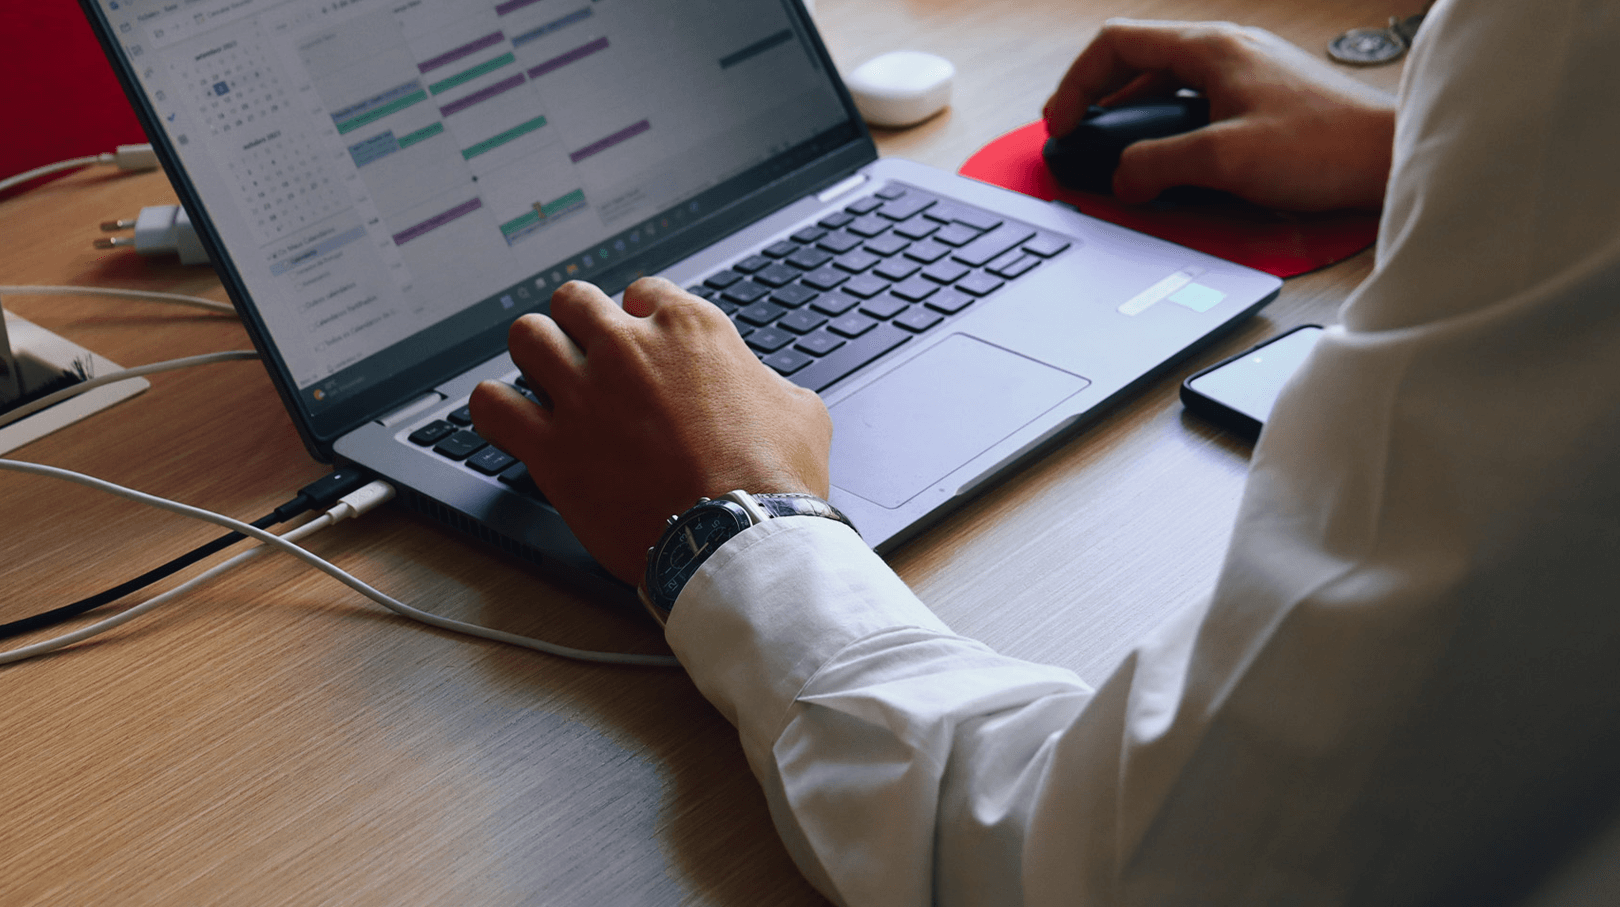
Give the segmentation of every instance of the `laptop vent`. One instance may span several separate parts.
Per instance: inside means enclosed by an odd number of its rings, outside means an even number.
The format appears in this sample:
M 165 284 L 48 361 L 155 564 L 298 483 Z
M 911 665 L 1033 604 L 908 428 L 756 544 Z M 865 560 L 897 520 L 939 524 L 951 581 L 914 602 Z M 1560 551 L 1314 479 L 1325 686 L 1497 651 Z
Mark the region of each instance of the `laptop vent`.
M 429 497 L 408 488 L 399 488 L 398 501 L 409 509 L 428 517 L 500 550 L 535 565 L 543 565 L 546 560 L 545 555 L 537 549 L 520 543 L 492 531 L 485 526 L 461 513 Z

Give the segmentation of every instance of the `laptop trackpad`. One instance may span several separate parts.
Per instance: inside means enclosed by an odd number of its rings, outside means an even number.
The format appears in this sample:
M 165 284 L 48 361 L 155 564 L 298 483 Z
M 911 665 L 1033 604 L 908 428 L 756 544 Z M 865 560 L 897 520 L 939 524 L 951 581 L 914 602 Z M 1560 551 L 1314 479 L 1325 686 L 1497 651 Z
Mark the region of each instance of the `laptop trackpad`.
M 895 509 L 1090 383 L 1086 379 L 966 335 L 956 334 L 831 407 L 835 428 L 831 454 L 831 475 L 836 486 L 887 508 Z

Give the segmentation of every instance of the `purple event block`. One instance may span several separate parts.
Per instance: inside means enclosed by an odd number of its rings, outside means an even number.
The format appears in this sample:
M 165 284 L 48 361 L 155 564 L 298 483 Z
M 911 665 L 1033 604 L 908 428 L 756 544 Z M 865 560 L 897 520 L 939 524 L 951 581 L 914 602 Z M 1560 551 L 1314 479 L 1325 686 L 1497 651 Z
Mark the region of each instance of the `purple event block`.
M 419 72 L 425 74 L 434 69 L 449 64 L 479 51 L 503 42 L 505 37 L 503 32 L 497 31 L 423 62 L 418 65 Z
M 650 122 L 644 119 L 585 147 L 570 153 L 569 157 L 572 163 L 577 163 L 611 147 L 650 129 Z
M 501 16 L 530 5 L 541 0 L 508 0 L 508 2 L 498 4 L 495 8 L 497 15 Z
M 401 245 L 434 229 L 482 207 L 482 201 L 476 197 L 470 200 L 396 234 L 391 237 L 396 245 Z
M 568 64 L 605 49 L 610 45 L 607 37 L 602 37 L 538 65 L 528 70 L 529 78 L 537 78 Z
M 446 117 L 523 84 L 525 80 L 523 74 L 519 73 L 440 108 L 441 114 Z

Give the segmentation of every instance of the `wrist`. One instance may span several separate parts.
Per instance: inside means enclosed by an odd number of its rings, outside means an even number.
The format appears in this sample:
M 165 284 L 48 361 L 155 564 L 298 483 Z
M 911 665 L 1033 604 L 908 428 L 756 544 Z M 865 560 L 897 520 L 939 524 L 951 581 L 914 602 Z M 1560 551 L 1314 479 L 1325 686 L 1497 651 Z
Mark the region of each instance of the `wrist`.
M 854 528 L 853 524 L 835 507 L 819 496 L 800 491 L 757 493 L 735 490 L 713 499 L 702 498 L 683 514 L 669 517 L 661 537 L 648 549 L 646 567 L 637 592 L 649 612 L 661 625 L 665 623 L 678 597 L 697 570 L 726 543 L 753 526 L 769 520 L 788 517 L 810 517 L 830 519 Z

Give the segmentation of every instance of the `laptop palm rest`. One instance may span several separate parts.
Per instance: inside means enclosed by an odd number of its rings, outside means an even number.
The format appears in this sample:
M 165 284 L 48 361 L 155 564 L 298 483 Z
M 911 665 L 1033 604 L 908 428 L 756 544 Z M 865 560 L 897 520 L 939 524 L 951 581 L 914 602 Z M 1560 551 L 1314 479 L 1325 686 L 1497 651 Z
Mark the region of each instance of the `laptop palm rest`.
M 835 430 L 830 457 L 833 485 L 885 508 L 897 508 L 1089 384 L 1087 379 L 961 333 L 953 335 L 831 407 Z

